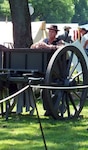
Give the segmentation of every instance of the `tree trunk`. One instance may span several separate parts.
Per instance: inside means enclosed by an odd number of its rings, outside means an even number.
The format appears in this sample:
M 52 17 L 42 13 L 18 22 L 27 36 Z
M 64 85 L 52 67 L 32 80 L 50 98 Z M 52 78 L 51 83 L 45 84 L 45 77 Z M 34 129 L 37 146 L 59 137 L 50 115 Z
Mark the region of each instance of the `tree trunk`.
M 31 19 L 29 10 L 28 5 L 28 0 L 9 0 L 10 7 L 12 19 L 13 27 L 13 34 L 14 46 L 15 48 L 19 48 L 30 47 L 33 42 L 32 40 L 31 27 Z

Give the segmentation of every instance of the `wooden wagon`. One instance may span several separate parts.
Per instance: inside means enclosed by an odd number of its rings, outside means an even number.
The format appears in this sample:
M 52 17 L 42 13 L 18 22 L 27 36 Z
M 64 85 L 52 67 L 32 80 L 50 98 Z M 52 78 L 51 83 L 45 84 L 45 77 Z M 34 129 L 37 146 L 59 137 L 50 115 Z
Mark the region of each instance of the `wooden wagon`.
M 27 110 L 29 110 L 30 104 L 33 110 L 35 106 L 33 102 L 33 97 L 30 93 L 30 87 L 33 91 L 33 88 L 37 88 L 42 90 L 43 96 L 42 95 L 43 102 L 47 102 L 47 109 L 49 109 L 52 117 L 56 119 L 61 118 L 67 118 L 78 117 L 82 110 L 85 103 L 85 101 L 87 97 L 88 73 L 88 69 L 87 56 L 84 50 L 78 41 L 75 42 L 71 44 L 67 44 L 64 46 L 56 50 L 57 51 L 46 49 L 38 49 L 18 48 L 9 49 L 1 48 L 0 51 L 0 71 L 1 93 L 1 99 L 3 99 L 2 94 L 2 88 L 5 87 L 8 89 L 7 96 L 8 96 L 17 92 L 23 88 L 27 86 L 29 87 L 29 92 L 24 94 L 26 95 L 25 100 L 30 98 L 30 101 L 25 102 L 27 107 Z M 15 104 L 17 103 L 17 109 L 18 113 L 21 112 L 23 105 L 22 101 L 23 93 L 20 93 L 22 94 L 18 94 L 19 98 L 16 102 L 14 99 L 12 105 L 7 99 L 6 102 L 6 108 L 4 113 L 3 110 L 3 103 L 0 104 L 1 106 L 1 114 L 7 113 L 8 111 L 11 112 Z M 10 92 L 10 88 L 14 83 L 17 87 L 17 91 L 12 90 L 13 93 Z

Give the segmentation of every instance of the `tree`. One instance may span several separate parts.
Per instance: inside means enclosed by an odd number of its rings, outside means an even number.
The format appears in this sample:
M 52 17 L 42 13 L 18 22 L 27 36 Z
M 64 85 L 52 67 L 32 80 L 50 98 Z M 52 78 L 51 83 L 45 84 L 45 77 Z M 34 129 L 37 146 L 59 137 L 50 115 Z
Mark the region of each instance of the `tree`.
M 10 10 L 8 0 L 0 0 L 0 20 L 12 19 L 10 17 Z
M 71 19 L 74 13 L 74 5 L 73 0 L 37 0 L 39 1 L 33 0 L 29 0 L 32 4 L 34 8 L 34 10 L 35 10 L 33 15 L 32 16 L 32 20 L 34 21 L 38 20 L 42 21 L 46 21 L 48 23 L 66 23 L 64 22 L 68 23 L 71 22 Z
M 72 18 L 72 22 L 77 22 L 75 23 L 83 24 L 88 23 L 88 0 L 74 0 L 75 9 L 75 13 Z
M 32 45 L 32 41 L 31 26 L 31 21 L 28 5 L 28 0 L 9 0 L 10 7 L 12 19 L 13 27 L 13 31 L 14 47 L 17 48 L 26 47 L 30 47 L 31 43 Z

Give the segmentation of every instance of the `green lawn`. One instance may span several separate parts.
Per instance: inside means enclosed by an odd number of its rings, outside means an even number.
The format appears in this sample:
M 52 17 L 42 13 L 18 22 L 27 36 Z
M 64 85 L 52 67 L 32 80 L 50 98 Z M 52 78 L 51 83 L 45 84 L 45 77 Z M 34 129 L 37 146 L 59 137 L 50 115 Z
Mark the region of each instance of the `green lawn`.
M 72 120 L 62 120 L 64 121 L 54 120 L 54 119 L 43 116 L 44 112 L 44 111 L 40 102 L 38 100 L 37 104 L 41 122 L 44 134 L 47 147 L 47 150 L 87 150 L 88 148 L 88 100 L 87 100 L 82 112 L 81 114 L 84 117 Z M 36 113 L 35 111 L 35 113 L 33 116 L 29 116 L 29 114 L 23 114 L 18 116 L 18 115 L 13 114 L 9 117 L 8 121 L 5 121 L 5 118 L 0 117 L 0 150 L 45 150 L 44 143 L 43 141 L 41 132 L 40 127 Z

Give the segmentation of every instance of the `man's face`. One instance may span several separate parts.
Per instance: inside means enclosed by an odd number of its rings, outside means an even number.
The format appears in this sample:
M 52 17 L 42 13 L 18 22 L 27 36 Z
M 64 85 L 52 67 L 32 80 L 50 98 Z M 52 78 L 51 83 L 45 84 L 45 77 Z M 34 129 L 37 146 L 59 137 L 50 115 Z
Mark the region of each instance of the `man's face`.
M 56 32 L 55 30 L 49 29 L 49 32 L 48 33 L 50 38 L 55 38 L 57 33 Z
M 68 28 L 65 30 L 68 34 L 70 31 L 70 29 Z
M 80 30 L 80 32 L 83 36 L 86 32 L 85 30 Z

